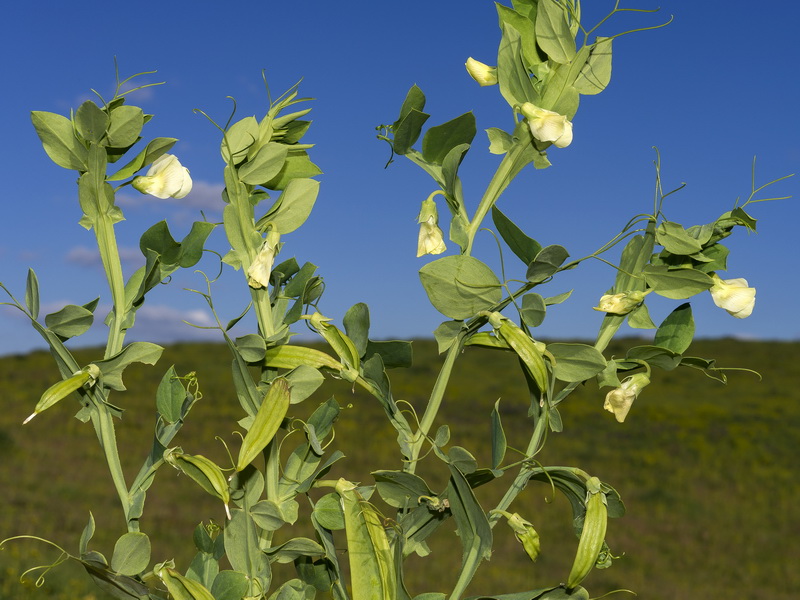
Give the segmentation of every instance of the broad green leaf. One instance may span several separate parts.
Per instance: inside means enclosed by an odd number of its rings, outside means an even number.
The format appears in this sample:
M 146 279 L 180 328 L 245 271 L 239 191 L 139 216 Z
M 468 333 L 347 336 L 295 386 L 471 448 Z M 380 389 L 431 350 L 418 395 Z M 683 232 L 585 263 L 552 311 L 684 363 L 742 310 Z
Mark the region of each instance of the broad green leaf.
M 546 306 L 556 305 L 562 303 L 568 299 L 571 295 L 573 290 L 569 290 L 569 291 L 555 296 L 549 297 L 544 298 L 544 302 Z
M 511 27 L 519 33 L 521 46 L 521 54 L 525 63 L 529 68 L 546 60 L 546 57 L 541 56 L 536 41 L 534 22 L 516 10 L 497 3 L 496 5 L 500 22 L 501 29 L 504 29 L 504 23 Z
M 499 411 L 499 400 L 497 400 L 491 413 L 491 437 L 492 459 L 492 468 L 495 469 L 499 468 L 504 459 L 507 447 L 507 440 L 502 426 L 501 417 Z
M 647 283 L 659 295 L 673 299 L 685 299 L 709 289 L 713 285 L 713 281 L 708 275 L 694 269 L 677 269 L 671 270 L 665 266 L 648 265 L 644 268 L 643 273 Z
M 247 575 L 251 583 L 251 588 L 255 587 L 252 582 L 262 575 L 269 574 L 269 562 L 266 556 L 259 546 L 257 530 L 254 522 L 251 516 L 243 510 L 233 509 L 231 513 L 231 518 L 226 524 L 224 531 L 225 554 L 233 569 Z
M 131 577 L 118 574 L 109 569 L 102 556 L 96 552 L 90 552 L 80 560 L 80 561 L 95 584 L 106 593 L 121 600 L 149 600 L 149 588 L 144 583 Z
M 296 537 L 276 547 L 268 548 L 263 552 L 273 561 L 282 564 L 293 562 L 297 557 L 302 556 L 318 557 L 325 555 L 324 548 L 318 543 L 308 538 L 300 537 Z
M 489 128 L 485 130 L 489 140 L 489 152 L 493 154 L 504 154 L 511 148 L 513 141 L 513 137 L 505 131 L 498 128 Z
M 539 0 L 535 26 L 536 40 L 539 46 L 548 56 L 552 60 L 558 63 L 565 64 L 574 58 L 576 51 L 575 39 L 567 20 L 566 8 L 554 0 Z
M 627 315 L 627 322 L 630 327 L 641 329 L 655 329 L 656 325 L 652 321 L 649 315 L 649 310 L 645 304 L 642 304 Z
M 266 342 L 262 336 L 255 334 L 247 334 L 244 336 L 236 338 L 235 342 L 237 349 L 242 357 L 245 361 L 255 363 L 264 359 L 266 350 Z
M 671 312 L 661 324 L 655 334 L 653 345 L 669 349 L 680 355 L 688 349 L 694 336 L 695 328 L 691 307 L 689 303 L 684 303 Z
M 490 558 L 493 539 L 492 531 L 484 511 L 478 502 L 469 484 L 462 473 L 455 466 L 450 464 L 451 479 L 447 491 L 451 511 L 455 520 L 458 534 L 462 547 L 462 570 L 473 575 L 481 560 Z
M 181 382 L 177 377 L 174 365 L 167 370 L 158 387 L 156 393 L 156 404 L 158 412 L 164 420 L 170 423 L 177 423 L 182 417 L 182 408 L 187 396 L 186 390 Z
M 419 496 L 432 496 L 433 492 L 422 478 L 414 474 L 400 471 L 380 470 L 371 473 L 376 482 L 376 490 L 383 500 L 392 507 L 400 509 L 406 509 L 416 507 Z
M 255 524 L 262 529 L 266 531 L 275 531 L 291 521 L 284 515 L 280 505 L 271 500 L 262 500 L 252 506 L 249 510 Z
M 299 579 L 292 579 L 282 584 L 267 600 L 312 600 L 315 596 L 315 588 L 311 585 L 304 582 Z
M 463 327 L 463 323 L 459 321 L 445 321 L 438 326 L 434 331 L 434 337 L 437 343 L 438 351 L 440 354 L 449 349 L 456 340 Z
M 290 404 L 296 404 L 301 402 L 309 397 L 321 386 L 324 381 L 324 377 L 317 368 L 306 365 L 300 365 L 284 375 L 290 384 Z
M 31 116 L 33 124 L 46 152 L 53 162 L 64 168 L 80 171 L 87 171 L 88 149 L 77 137 L 71 120 L 58 114 L 41 111 L 32 111 Z
M 412 366 L 413 359 L 412 342 L 401 340 L 388 340 L 384 341 L 369 341 L 365 355 L 366 360 L 374 354 L 380 355 L 385 368 L 408 368 Z
M 426 101 L 425 95 L 415 83 L 408 91 L 400 110 L 399 118 L 392 126 L 396 128 L 401 122 L 412 110 L 423 111 Z
M 313 514 L 319 524 L 323 527 L 332 531 L 341 530 L 345 528 L 344 515 L 339 495 L 335 493 L 329 493 L 320 498 L 315 504 Z
M 115 148 L 125 148 L 135 143 L 139 136 L 145 122 L 145 118 L 142 109 L 138 107 L 126 105 L 122 105 L 112 110 L 107 135 L 108 145 Z
M 139 532 L 130 532 L 121 536 L 116 542 L 111 561 L 111 568 L 117 573 L 121 575 L 131 576 L 140 574 L 146 569 L 150 561 L 151 549 L 150 540 L 146 534 Z
M 40 305 L 39 288 L 38 279 L 32 268 L 29 268 L 26 281 L 25 300 L 25 304 L 33 320 L 38 319 Z
M 305 222 L 311 213 L 319 192 L 319 182 L 312 179 L 298 178 L 289 180 L 278 199 L 265 216 L 258 220 L 258 225 L 272 223 L 282 235 L 296 230 Z
M 497 69 L 499 89 L 507 103 L 512 107 L 525 102 L 539 103 L 539 96 L 534 87 L 529 74 L 524 65 L 522 54 L 522 44 L 519 32 L 514 28 L 508 25 L 502 26 L 503 34 L 498 52 L 498 62 Z
M 667 221 L 663 221 L 656 230 L 656 242 L 664 247 L 668 251 L 673 254 L 680 255 L 689 255 L 698 252 L 702 249 L 701 243 L 696 239 L 687 233 L 685 229 L 680 224 Z
M 441 165 L 451 149 L 463 144 L 470 144 L 477 133 L 475 117 L 471 111 L 440 125 L 432 127 L 427 131 L 422 144 L 422 151 L 423 157 L 427 162 Z
M 248 593 L 249 583 L 245 574 L 236 571 L 228 570 L 223 570 L 217 574 L 211 586 L 210 590 L 215 600 L 241 600 Z
M 497 207 L 493 205 L 492 210 L 492 219 L 498 232 L 503 239 L 512 251 L 525 265 L 529 265 L 542 250 L 541 245 L 535 240 L 529 237 L 510 219 Z
M 463 255 L 455 255 L 442 258 L 427 264 L 419 271 L 422 284 L 433 306 L 443 314 L 453 319 L 462 320 L 473 316 L 480 311 L 488 309 L 498 303 L 502 297 L 501 284 L 490 268 L 474 257 Z
M 263 187 L 273 190 L 285 190 L 292 180 L 299 179 L 305 179 L 319 175 L 322 173 L 321 169 L 311 161 L 308 155 L 305 151 L 300 152 L 290 151 L 287 156 L 283 166 L 278 175 L 269 181 L 263 184 Z
M 348 310 L 343 318 L 343 324 L 347 335 L 353 343 L 360 357 L 364 356 L 369 341 L 368 337 L 370 322 L 369 307 L 364 303 L 357 303 Z
M 173 145 L 178 141 L 174 138 L 155 138 L 133 159 L 114 174 L 107 177 L 108 181 L 117 181 L 129 178 L 146 165 L 152 164 L 158 158 L 170 150 Z
M 46 327 L 65 340 L 82 334 L 88 330 L 92 325 L 94 316 L 92 312 L 81 306 L 72 305 L 68 305 L 58 311 L 45 316 Z
M 102 370 L 102 382 L 104 386 L 117 391 L 122 391 L 126 389 L 122 380 L 122 373 L 127 366 L 135 362 L 153 365 L 157 362 L 163 351 L 163 347 L 149 342 L 133 342 L 124 348 L 118 353 L 110 358 L 94 362 Z
M 221 153 L 223 160 L 226 164 L 231 164 L 236 165 L 246 158 L 249 149 L 259 138 L 259 124 L 255 117 L 250 116 L 243 119 L 230 126 L 225 133 L 223 141 L 221 145 Z
M 714 271 L 722 271 L 727 270 L 727 258 L 730 252 L 728 248 L 718 243 L 706 248 L 700 253 L 690 256 L 694 261 L 701 261 L 700 264 L 695 263 L 695 269 L 706 273 Z
M 603 91 L 610 82 L 612 67 L 612 44 L 613 38 L 598 37 L 595 43 L 591 45 L 589 55 L 573 85 L 580 94 L 589 95 L 597 94 Z
M 531 327 L 538 327 L 544 320 L 546 313 L 546 304 L 544 298 L 535 292 L 531 292 L 522 297 L 522 304 L 520 312 L 525 324 Z
M 565 248 L 559 245 L 551 245 L 544 248 L 538 253 L 533 261 L 529 264 L 526 275 L 527 280 L 533 283 L 539 283 L 543 281 L 554 274 L 569 256 Z
M 80 105 L 75 114 L 74 120 L 76 128 L 81 136 L 88 141 L 98 143 L 105 136 L 107 127 L 109 123 L 109 116 L 93 102 L 90 99 Z
M 408 152 L 419 137 L 422 127 L 430 115 L 423 112 L 425 104 L 425 97 L 419 86 L 413 85 L 409 90 L 401 107 L 399 119 L 392 124 L 393 139 L 392 143 L 393 151 L 400 156 Z
M 88 549 L 88 544 L 95 532 L 95 521 L 92 513 L 90 512 L 88 521 L 82 532 L 79 543 L 79 554 L 82 558 L 87 553 Z
M 587 380 L 595 376 L 606 368 L 606 360 L 598 350 L 592 346 L 574 343 L 552 343 L 547 345 L 547 350 L 556 358 L 556 363 L 553 368 L 556 379 L 567 382 L 579 382 Z
M 680 364 L 681 360 L 680 354 L 670 349 L 653 345 L 644 345 L 630 348 L 625 356 L 627 360 L 633 359 L 645 361 L 652 366 L 656 366 L 665 370 L 672 370 Z
M 283 167 L 287 157 L 289 148 L 286 145 L 277 143 L 268 143 L 260 148 L 252 160 L 245 162 L 238 170 L 238 175 L 241 181 L 250 185 L 261 185 L 274 179 L 280 172 Z

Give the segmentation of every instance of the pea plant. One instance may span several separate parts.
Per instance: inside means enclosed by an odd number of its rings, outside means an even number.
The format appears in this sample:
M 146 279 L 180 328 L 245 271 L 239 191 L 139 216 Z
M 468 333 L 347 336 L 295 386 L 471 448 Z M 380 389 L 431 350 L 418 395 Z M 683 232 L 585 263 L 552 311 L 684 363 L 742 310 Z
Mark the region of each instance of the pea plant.
M 307 102 L 296 86 L 270 102 L 264 116 L 208 122 L 220 130 L 223 169 L 222 222 L 197 221 L 179 242 L 163 220 L 140 235 L 144 265 L 125 277 L 114 230 L 124 216 L 115 195 L 127 187 L 161 198 L 183 198 L 193 188 L 190 173 L 170 151 L 177 139 L 141 140 L 150 116 L 129 102 L 121 80 L 111 100 L 86 101 L 68 116 L 35 110 L 31 119 L 47 155 L 56 165 L 76 172 L 81 226 L 95 235 L 113 307 L 104 318 L 108 343 L 92 362 L 79 364 L 67 344 L 92 326 L 99 300 L 40 316 L 38 278 L 30 269 L 22 302 L 4 285 L 8 304 L 23 313 L 47 344 L 62 377 L 45 390 L 24 427 L 36 428 L 35 416 L 67 398 L 78 403 L 77 419 L 94 427 L 125 523 L 109 558 L 91 546 L 96 523 L 90 514 L 75 556 L 62 550 L 62 558 L 76 560 L 105 592 L 121 600 L 213 600 L 334 598 L 338 600 L 454 600 L 464 597 L 476 571 L 492 556 L 494 536 L 515 536 L 532 562 L 540 553 L 537 515 L 519 496 L 526 486 L 537 482 L 566 496 L 572 509 L 572 525 L 562 535 L 575 541 L 574 562 L 560 574 L 530 570 L 530 589 L 488 597 L 515 600 L 589 599 L 584 580 L 593 569 L 610 568 L 615 557 L 605 540 L 608 523 L 626 512 L 618 491 L 598 475 L 579 468 L 543 464 L 540 455 L 549 433 L 563 431 L 559 407 L 584 382 L 605 389 L 603 407 L 622 424 L 658 370 L 696 369 L 724 382 L 725 374 L 712 359 L 686 355 L 695 329 L 689 297 L 709 292 L 715 304 L 737 318 L 746 318 L 754 308 L 755 290 L 742 278 L 722 279 L 729 251 L 721 242 L 738 228 L 755 230 L 749 206 L 762 200 L 763 185 L 711 222 L 685 226 L 668 219 L 659 178 L 651 211 L 634 215 L 620 231 L 590 255 L 573 260 L 563 245 L 542 246 L 501 211 L 497 201 L 510 183 L 523 169 L 548 169 L 560 150 L 581 138 L 572 123 L 582 97 L 600 94 L 609 84 L 615 38 L 596 36 L 597 27 L 623 11 L 652 12 L 614 7 L 595 28 L 583 24 L 579 0 L 514 0 L 512 7 L 497 4 L 501 35 L 495 66 L 468 58 L 466 72 L 481 86 L 494 86 L 510 108 L 507 128 L 488 128 L 489 151 L 498 165 L 480 196 L 464 189 L 458 172 L 476 137 L 476 118 L 471 112 L 427 128 L 426 97 L 416 85 L 409 90 L 394 121 L 377 129 L 393 158 L 405 157 L 432 177 L 434 191 L 420 204 L 417 256 L 428 259 L 418 274 L 432 306 L 446 318 L 433 333 L 443 360 L 422 411 L 394 397 L 386 370 L 411 366 L 411 342 L 371 340 L 369 307 L 357 302 L 343 316 L 320 313 L 323 282 L 315 265 L 285 257 L 288 236 L 306 222 L 320 190 L 317 168 L 303 139 L 309 127 Z M 231 462 L 218 465 L 199 448 L 178 446 L 179 432 L 199 398 L 202 374 L 166 369 L 153 397 L 157 414 L 151 449 L 135 473 L 123 472 L 115 427 L 123 412 L 111 401 L 125 390 L 123 371 L 133 363 L 157 364 L 164 348 L 153 343 L 124 341 L 149 293 L 179 269 L 194 268 L 204 255 L 239 273 L 248 308 L 242 315 L 220 316 L 212 300 L 216 278 L 205 275 L 199 294 L 215 317 L 219 334 L 230 352 L 232 393 L 241 405 L 240 435 L 225 438 Z M 498 401 L 489 415 L 489 464 L 479 464 L 476 450 L 450 444 L 450 429 L 440 416 L 456 361 L 467 346 L 483 347 L 517 358 L 527 393 L 529 435 L 525 449 L 510 453 L 503 427 L 504 406 Z M 149 536 L 141 527 L 148 491 L 163 471 L 175 468 L 219 501 L 219 511 L 198 525 L 192 538 L 197 553 L 189 565 L 152 554 Z M 340 380 L 343 396 L 358 387 L 377 402 L 397 435 L 395 461 L 373 465 L 370 481 L 353 481 L 333 433 L 342 408 L 334 396 L 320 402 L 318 391 L 325 378 Z M 544 285 L 594 259 L 611 266 L 612 279 L 593 309 L 605 314 L 592 344 L 540 341 L 534 334 L 553 306 L 568 301 L 570 294 L 544 295 Z M 461 549 L 460 570 L 452 582 L 430 582 L 430 589 L 408 589 L 403 566 L 409 555 L 431 556 L 430 536 L 447 534 L 444 523 L 451 522 Z M 515 265 L 496 271 L 472 253 L 477 235 L 490 227 Z M 625 322 L 634 328 L 655 330 L 652 342 L 630 348 L 624 356 L 607 356 L 607 346 Z M 678 302 L 661 324 L 652 322 L 646 302 L 651 293 Z M 208 239 L 223 230 L 230 249 L 224 256 L 203 252 Z M 499 502 L 482 507 L 475 488 L 497 486 Z M 314 330 L 323 344 L 293 344 L 299 328 Z M 256 330 L 237 337 L 230 332 L 248 314 L 254 315 Z M 420 475 L 422 463 L 448 483 L 437 489 Z M 272 576 L 275 564 L 293 564 L 295 576 L 285 581 Z M 292 415 L 298 403 L 319 403 L 305 420 Z M 450 214 L 446 241 L 439 209 Z

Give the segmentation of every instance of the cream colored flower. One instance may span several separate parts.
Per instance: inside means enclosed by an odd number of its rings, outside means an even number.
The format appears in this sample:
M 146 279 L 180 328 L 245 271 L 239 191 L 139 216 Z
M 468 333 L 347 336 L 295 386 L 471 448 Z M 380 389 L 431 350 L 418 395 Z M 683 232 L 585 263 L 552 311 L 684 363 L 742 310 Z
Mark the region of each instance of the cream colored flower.
M 474 59 L 469 56 L 465 64 L 467 70 L 470 76 L 481 86 L 487 86 L 496 85 L 498 82 L 496 67 L 492 67 Z
M 572 142 L 573 136 L 573 126 L 567 117 L 556 112 L 540 108 L 528 102 L 526 102 L 519 107 L 520 112 L 526 117 L 533 137 L 542 142 L 552 142 L 556 147 L 563 148 L 567 146 Z
M 161 199 L 165 199 L 170 197 L 178 199 L 185 197 L 192 190 L 192 181 L 188 169 L 182 166 L 176 156 L 169 154 L 164 154 L 153 162 L 145 176 L 137 176 L 132 181 L 132 186 L 141 193 L 151 195 Z
M 621 386 L 610 391 L 606 396 L 604 404 L 604 409 L 614 414 L 617 421 L 623 423 L 634 401 L 638 396 L 642 389 L 650 383 L 649 376 L 645 373 L 638 373 L 628 377 L 622 382 Z
M 715 304 L 736 318 L 745 318 L 751 315 L 754 308 L 756 289 L 752 287 L 748 287 L 748 282 L 742 278 L 723 280 L 714 273 L 712 276 L 714 283 L 709 291 Z
M 420 227 L 418 238 L 418 243 L 417 258 L 427 254 L 441 254 L 447 249 L 443 237 L 443 232 L 438 226 L 438 214 L 435 202 L 431 197 L 422 202 L 422 205 L 418 220 Z
M 275 229 L 270 229 L 262 245 L 256 258 L 251 264 L 247 271 L 247 277 L 248 285 L 256 289 L 264 288 L 268 287 L 274 259 L 278 251 L 280 235 Z
M 608 294 L 602 296 L 597 306 L 592 309 L 607 313 L 622 315 L 627 314 L 640 305 L 646 293 L 638 291 L 632 291 L 612 295 Z

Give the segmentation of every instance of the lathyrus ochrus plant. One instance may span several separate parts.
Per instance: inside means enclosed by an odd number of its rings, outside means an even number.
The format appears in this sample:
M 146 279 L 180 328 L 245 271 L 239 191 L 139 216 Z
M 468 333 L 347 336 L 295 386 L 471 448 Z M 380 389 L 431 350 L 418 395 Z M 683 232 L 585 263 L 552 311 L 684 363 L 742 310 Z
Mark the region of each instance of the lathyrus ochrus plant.
M 150 116 L 128 104 L 119 86 L 111 101 L 85 102 L 69 117 L 34 111 L 32 121 L 48 155 L 57 165 L 77 172 L 80 225 L 94 232 L 109 284 L 112 308 L 105 320 L 109 332 L 106 350 L 89 364 L 79 364 L 64 343 L 90 327 L 99 300 L 68 306 L 40 319 L 37 277 L 30 270 L 23 303 L 9 297 L 49 345 L 63 379 L 48 386 L 30 418 L 72 395 L 80 402 L 77 418 L 94 426 L 125 518 L 110 559 L 90 547 L 96 524 L 91 514 L 74 557 L 106 592 L 122 600 L 213 600 L 334 598 L 338 600 L 437 600 L 462 598 L 478 567 L 491 556 L 496 523 L 507 522 L 496 535 L 513 535 L 532 562 L 548 547 L 534 528 L 541 518 L 519 495 L 531 481 L 563 493 L 572 507 L 575 558 L 559 572 L 545 573 L 530 565 L 530 590 L 494 597 L 516 600 L 589 598 L 583 583 L 594 568 L 608 568 L 614 559 L 605 539 L 609 519 L 623 516 L 624 506 L 614 487 L 579 468 L 541 464 L 540 453 L 549 433 L 563 431 L 559 407 L 579 385 L 592 381 L 611 390 L 597 400 L 622 423 L 659 370 L 692 367 L 724 381 L 726 376 L 711 359 L 685 356 L 695 330 L 689 302 L 681 302 L 659 326 L 651 321 L 646 302 L 652 293 L 680 302 L 708 291 L 717 305 L 739 319 L 752 313 L 756 292 L 742 279 L 723 279 L 728 251 L 721 243 L 737 227 L 753 230 L 756 222 L 745 210 L 763 186 L 711 223 L 685 227 L 666 218 L 659 178 L 652 212 L 634 216 L 617 235 L 589 256 L 571 260 L 564 245 L 541 246 L 496 207 L 501 194 L 525 167 L 547 168 L 560 149 L 584 141 L 573 121 L 581 96 L 599 94 L 610 83 L 613 37 L 597 37 L 581 23 L 578 0 L 515 0 L 512 7 L 497 5 L 502 35 L 495 67 L 467 59 L 467 71 L 481 86 L 498 89 L 511 110 L 508 129 L 488 129 L 490 152 L 503 158 L 473 209 L 457 173 L 477 133 L 472 112 L 427 129 L 422 90 L 412 86 L 394 123 L 380 128 L 393 153 L 410 159 L 432 177 L 436 187 L 419 210 L 418 256 L 447 252 L 436 203 L 440 195 L 450 215 L 449 239 L 459 251 L 423 265 L 419 276 L 432 305 L 447 318 L 433 333 L 445 359 L 421 414 L 406 410 L 393 395 L 386 369 L 411 365 L 410 342 L 371 340 L 369 308 L 359 302 L 339 318 L 319 312 L 323 283 L 314 264 L 279 258 L 292 233 L 306 221 L 318 196 L 320 172 L 302 139 L 311 123 L 303 118 L 309 111 L 296 86 L 272 102 L 262 119 L 251 116 L 220 126 L 223 170 L 222 225 L 230 249 L 221 262 L 239 271 L 248 306 L 242 314 L 223 322 L 213 304 L 214 280 L 206 277 L 206 291 L 196 291 L 209 306 L 231 355 L 233 390 L 241 409 L 239 451 L 228 465 L 216 464 L 197 449 L 173 444 L 193 404 L 200 399 L 199 375 L 167 368 L 155 393 L 157 416 L 151 450 L 130 483 L 121 467 L 113 421 L 122 411 L 110 402 L 112 392 L 124 392 L 122 373 L 131 362 L 157 363 L 162 348 L 146 342 L 123 343 L 147 294 L 179 268 L 195 266 L 216 223 L 197 222 L 182 241 L 173 240 L 164 221 L 144 232 L 140 243 L 146 264 L 125 280 L 113 231 L 123 216 L 114 198 L 124 184 L 157 197 L 183 197 L 191 190 L 191 175 L 169 151 L 176 139 L 157 138 L 142 145 L 140 135 Z M 509 461 L 500 400 L 491 413 L 490 464 L 480 465 L 471 450 L 451 444 L 447 423 L 433 433 L 456 361 L 467 345 L 517 356 L 528 393 L 529 440 L 519 456 Z M 341 405 L 331 396 L 303 420 L 292 415 L 294 405 L 311 399 L 326 377 L 341 380 L 343 395 L 358 387 L 376 399 L 396 433 L 398 456 L 392 465 L 373 464 L 372 481 L 352 483 L 333 436 Z M 139 526 L 148 489 L 163 465 L 177 469 L 219 502 L 219 511 L 194 530 L 195 557 L 188 566 L 151 554 L 150 540 Z M 598 259 L 616 268 L 611 288 L 597 291 L 597 309 L 605 314 L 594 344 L 543 343 L 531 333 L 569 293 L 545 295 L 543 286 L 589 259 Z M 456 580 L 431 582 L 429 589 L 409 590 L 403 575 L 407 557 L 432 554 L 427 542 L 449 520 L 463 550 Z M 495 231 L 522 264 L 519 281 L 500 276 L 472 253 L 476 236 L 490 212 Z M 624 356 L 606 357 L 607 344 L 625 321 L 632 327 L 656 330 L 651 344 L 630 348 Z M 293 344 L 291 337 L 301 325 L 319 334 L 327 349 Z M 499 501 L 488 510 L 479 503 L 476 487 L 500 486 Z M 418 474 L 420 462 L 444 474 L 444 486 L 437 490 Z M 229 332 L 252 309 L 257 327 L 253 332 L 233 338 Z M 293 563 L 296 577 L 280 581 L 272 576 L 275 563 Z M 624 243 L 618 265 L 601 255 Z M 139 148 L 120 169 L 112 167 L 135 147 Z M 622 10 L 616 5 L 601 24 Z

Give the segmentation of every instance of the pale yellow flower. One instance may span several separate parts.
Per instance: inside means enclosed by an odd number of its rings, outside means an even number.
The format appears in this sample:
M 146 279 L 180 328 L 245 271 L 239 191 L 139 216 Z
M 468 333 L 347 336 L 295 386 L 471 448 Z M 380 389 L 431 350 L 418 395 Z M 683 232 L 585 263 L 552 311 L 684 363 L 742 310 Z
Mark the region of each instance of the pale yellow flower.
M 567 146 L 572 142 L 573 136 L 573 126 L 567 117 L 556 112 L 540 108 L 527 101 L 519 107 L 520 112 L 526 117 L 532 136 L 541 142 L 552 142 L 556 147 L 563 148 Z
M 709 291 L 715 304 L 736 318 L 745 318 L 751 315 L 754 308 L 755 301 L 756 289 L 752 287 L 748 287 L 748 282 L 742 278 L 723 280 L 714 273 L 712 276 L 714 283 Z
M 496 85 L 498 82 L 496 67 L 492 67 L 474 59 L 469 56 L 465 64 L 467 70 L 470 76 L 481 86 L 487 86 Z
M 270 229 L 260 249 L 258 254 L 247 270 L 247 277 L 248 285 L 256 289 L 267 288 L 269 284 L 274 259 L 279 250 L 278 245 L 280 234 L 274 229 Z
M 604 409 L 613 413 L 617 421 L 623 423 L 634 401 L 638 396 L 642 389 L 650 383 L 649 375 L 642 373 L 638 373 L 628 377 L 622 382 L 621 386 L 610 391 L 606 396 L 604 404 Z
M 418 241 L 417 258 L 427 254 L 441 254 L 447 249 L 443 237 L 443 232 L 438 226 L 438 214 L 435 202 L 432 198 L 423 201 L 418 220 L 420 227 Z
M 637 291 L 632 291 L 612 295 L 608 294 L 602 296 L 597 306 L 592 309 L 607 313 L 622 315 L 627 314 L 640 305 L 644 298 L 645 293 Z
M 141 193 L 151 195 L 161 199 L 172 198 L 180 199 L 188 195 L 192 188 L 192 181 L 188 169 L 182 166 L 176 156 L 169 154 L 164 154 L 153 162 L 145 176 L 137 176 L 132 181 L 132 186 Z

